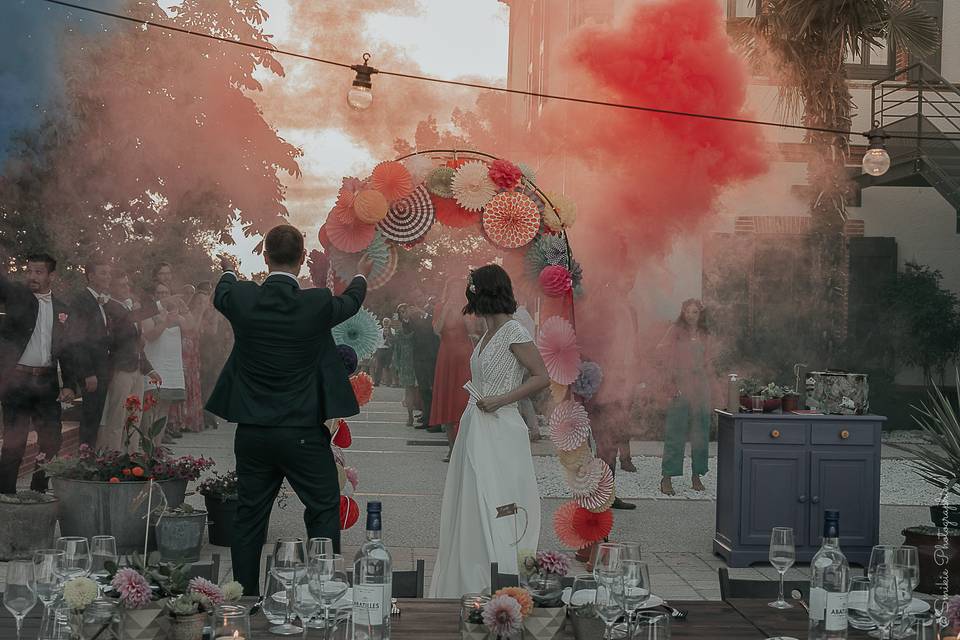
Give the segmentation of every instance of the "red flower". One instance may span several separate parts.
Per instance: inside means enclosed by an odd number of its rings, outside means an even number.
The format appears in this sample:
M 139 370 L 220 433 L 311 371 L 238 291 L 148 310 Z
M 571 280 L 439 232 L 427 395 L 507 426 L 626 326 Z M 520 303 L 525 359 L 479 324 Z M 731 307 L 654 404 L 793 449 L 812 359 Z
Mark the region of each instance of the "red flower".
M 137 477 L 141 477 L 144 475 L 144 471 L 142 467 L 138 466 L 134 467 L 133 466 L 132 472 L 131 470 L 133 476 Z
M 157 400 L 153 394 L 148 394 L 144 396 L 143 406 L 142 404 L 143 411 L 147 411 L 153 407 L 157 404 Z
M 120 481 L 120 479 L 118 477 L 114 476 L 109 479 L 109 483 L 119 483 Z
M 141 406 L 141 398 L 137 395 L 131 395 L 126 398 L 125 403 L 125 409 L 129 412 L 136 411 L 140 410 Z

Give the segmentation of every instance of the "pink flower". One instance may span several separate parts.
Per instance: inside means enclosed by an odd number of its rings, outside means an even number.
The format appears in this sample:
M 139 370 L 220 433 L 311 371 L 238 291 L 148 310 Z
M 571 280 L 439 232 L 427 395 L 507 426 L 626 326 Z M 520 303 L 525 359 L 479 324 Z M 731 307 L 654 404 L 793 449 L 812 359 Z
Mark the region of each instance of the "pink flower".
M 537 563 L 542 571 L 555 575 L 563 577 L 568 573 L 570 566 L 569 558 L 564 554 L 554 551 L 542 551 L 537 553 Z
M 118 570 L 111 583 L 114 589 L 118 591 L 121 604 L 127 608 L 134 609 L 143 608 L 151 602 L 152 594 L 150 586 L 145 577 L 132 568 L 126 567 Z
M 223 593 L 217 585 L 206 579 L 201 577 L 195 577 L 188 583 L 188 592 L 195 593 L 210 601 L 211 609 L 216 606 L 222 603 L 224 599 Z
M 67 320 L 69 316 L 65 313 L 62 312 L 58 314 L 58 321 L 62 324 L 64 324 Z
M 521 605 L 517 600 L 507 595 L 500 595 L 490 600 L 484 607 L 482 617 L 484 623 L 491 632 L 502 637 L 509 637 L 522 629 Z

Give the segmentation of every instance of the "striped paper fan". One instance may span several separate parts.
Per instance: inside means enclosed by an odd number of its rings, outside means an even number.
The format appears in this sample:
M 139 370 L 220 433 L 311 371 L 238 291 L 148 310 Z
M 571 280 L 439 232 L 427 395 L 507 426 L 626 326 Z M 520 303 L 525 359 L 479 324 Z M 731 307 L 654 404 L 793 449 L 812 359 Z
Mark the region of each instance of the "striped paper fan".
M 433 203 L 428 192 L 424 186 L 420 185 L 408 196 L 393 203 L 384 219 L 377 225 L 384 238 L 402 244 L 414 243 L 427 233 L 435 221 L 435 212 Z
M 590 422 L 587 412 L 581 404 L 570 401 L 562 403 L 555 408 L 549 419 L 549 436 L 556 448 L 561 451 L 571 451 L 580 447 L 586 443 L 591 433 Z
M 399 257 L 399 252 L 396 245 L 388 245 L 388 261 L 381 267 L 376 267 L 368 280 L 368 288 L 371 290 L 379 289 L 388 283 L 396 273 L 398 267 Z

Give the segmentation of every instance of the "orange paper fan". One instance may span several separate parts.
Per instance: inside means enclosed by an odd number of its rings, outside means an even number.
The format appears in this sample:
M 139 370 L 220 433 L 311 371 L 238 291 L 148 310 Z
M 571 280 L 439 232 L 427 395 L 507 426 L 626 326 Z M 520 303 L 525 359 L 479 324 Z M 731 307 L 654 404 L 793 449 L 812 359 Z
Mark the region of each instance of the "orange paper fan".
M 369 246 L 375 235 L 376 227 L 371 224 L 366 224 L 356 219 L 347 223 L 338 220 L 335 216 L 331 216 L 325 224 L 326 234 L 333 246 L 338 249 L 350 253 L 358 252 Z
M 370 402 L 372 398 L 374 387 L 373 381 L 369 374 L 365 372 L 361 372 L 349 378 L 359 406 L 363 406 Z
M 391 203 L 410 194 L 415 187 L 412 176 L 404 165 L 396 161 L 386 161 L 378 164 L 374 169 L 369 181 L 370 187 L 380 192 Z
M 385 196 L 380 191 L 372 189 L 368 189 L 358 192 L 353 201 L 353 210 L 358 220 L 369 225 L 373 225 L 379 222 L 386 216 L 389 205 Z
M 444 198 L 431 193 L 430 198 L 434 206 L 436 219 L 442 224 L 449 227 L 458 228 L 464 228 L 477 224 L 480 218 L 478 214 L 467 210 L 462 207 L 452 198 Z
M 521 247 L 529 243 L 537 234 L 540 224 L 540 213 L 532 199 L 525 195 L 517 192 L 503 192 L 498 194 L 484 207 L 483 218 L 483 228 L 490 240 L 498 246 L 509 249 Z

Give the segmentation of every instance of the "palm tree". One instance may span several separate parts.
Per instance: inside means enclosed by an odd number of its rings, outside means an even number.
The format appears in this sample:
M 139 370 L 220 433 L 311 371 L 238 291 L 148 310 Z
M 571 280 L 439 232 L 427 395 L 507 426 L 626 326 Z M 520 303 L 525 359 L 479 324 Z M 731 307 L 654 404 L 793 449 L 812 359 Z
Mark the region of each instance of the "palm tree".
M 940 41 L 937 21 L 909 0 L 753 0 L 760 5 L 757 18 L 752 18 L 741 41 L 757 69 L 775 62 L 781 105 L 788 116 L 800 115 L 802 124 L 811 127 L 849 131 L 851 126 L 852 97 L 847 82 L 845 62 L 847 52 L 858 54 L 865 48 L 889 41 L 895 49 L 923 55 L 935 51 Z M 812 245 L 815 284 L 813 317 L 822 322 L 824 359 L 833 357 L 845 334 L 847 253 L 843 227 L 846 216 L 845 199 L 852 186 L 846 166 L 849 153 L 849 135 L 809 132 L 806 137 L 812 155 L 808 163 L 808 180 L 811 187 Z

